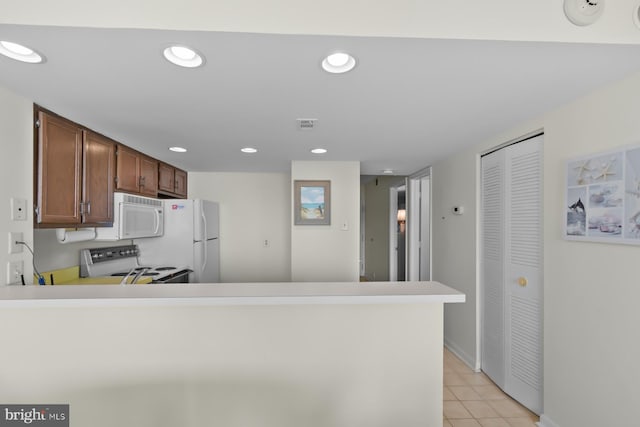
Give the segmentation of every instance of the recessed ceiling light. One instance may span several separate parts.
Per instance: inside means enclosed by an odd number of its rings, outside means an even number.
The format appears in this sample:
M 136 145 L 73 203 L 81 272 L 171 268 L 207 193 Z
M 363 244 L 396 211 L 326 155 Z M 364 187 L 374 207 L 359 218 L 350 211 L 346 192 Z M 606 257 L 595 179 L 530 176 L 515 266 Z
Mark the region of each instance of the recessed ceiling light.
M 0 54 L 4 55 L 15 60 L 30 63 L 42 63 L 44 60 L 42 56 L 33 50 L 23 45 L 7 41 L 0 41 Z
M 178 146 L 174 146 L 169 148 L 170 151 L 175 152 L 182 153 L 187 152 L 187 149 Z
M 384 171 L 383 169 L 383 174 L 393 174 L 394 172 L 393 170 L 389 169 L 385 169 Z
M 330 73 L 345 73 L 351 70 L 356 66 L 356 62 L 354 57 L 346 53 L 338 52 L 340 53 L 335 53 L 328 56 L 322 61 L 322 68 L 326 71 Z
M 327 153 L 327 150 L 323 148 L 316 148 L 311 150 L 311 153 L 316 154 L 322 154 Z
M 189 47 L 178 45 L 173 45 L 166 48 L 163 53 L 165 58 L 172 63 L 179 66 L 189 68 L 194 68 L 203 65 L 205 59 L 199 53 Z
M 253 154 L 251 153 L 256 153 L 258 150 L 254 148 L 250 147 L 246 147 L 241 149 L 241 152 L 246 153 Z

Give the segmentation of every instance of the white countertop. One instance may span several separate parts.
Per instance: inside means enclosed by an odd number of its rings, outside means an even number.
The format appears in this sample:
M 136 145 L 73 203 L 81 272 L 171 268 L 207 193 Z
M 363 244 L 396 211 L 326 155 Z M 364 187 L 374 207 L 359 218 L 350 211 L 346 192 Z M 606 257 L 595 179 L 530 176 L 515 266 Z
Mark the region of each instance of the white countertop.
M 0 307 L 82 305 L 124 305 L 128 306 L 149 305 L 275 305 L 298 304 L 397 304 L 420 303 L 458 303 L 466 301 L 464 294 L 438 282 L 351 282 L 347 283 L 323 282 L 267 283 L 174 284 L 132 285 L 32 286 L 10 286 L 0 287 Z

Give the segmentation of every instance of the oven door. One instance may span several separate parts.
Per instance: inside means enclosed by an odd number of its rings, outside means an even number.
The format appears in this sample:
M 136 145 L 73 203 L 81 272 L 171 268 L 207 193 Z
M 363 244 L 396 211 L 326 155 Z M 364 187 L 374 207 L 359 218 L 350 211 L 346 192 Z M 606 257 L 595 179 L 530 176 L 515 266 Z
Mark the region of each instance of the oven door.
M 171 275 L 156 279 L 153 280 L 152 283 L 189 283 L 189 276 L 192 271 L 193 270 L 185 269 L 172 274 Z

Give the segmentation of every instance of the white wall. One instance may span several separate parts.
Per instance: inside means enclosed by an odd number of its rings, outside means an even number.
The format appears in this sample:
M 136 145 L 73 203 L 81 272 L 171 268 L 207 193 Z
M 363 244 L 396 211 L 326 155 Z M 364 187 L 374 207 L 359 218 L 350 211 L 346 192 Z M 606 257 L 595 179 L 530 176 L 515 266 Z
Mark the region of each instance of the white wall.
M 291 280 L 296 281 L 359 281 L 360 183 L 360 162 L 333 162 L 293 161 L 290 188 L 293 193 L 293 181 L 298 180 L 331 180 L 331 222 L 330 226 L 312 225 L 292 225 L 291 236 Z M 348 230 L 341 229 L 345 223 Z
M 34 248 L 37 258 L 37 267 L 40 272 L 43 272 L 77 266 L 78 266 L 80 257 L 80 250 L 87 248 L 94 248 L 116 246 L 116 245 L 133 243 L 132 239 L 120 242 L 108 241 L 97 241 L 93 240 L 81 242 L 62 244 L 57 240 L 56 233 L 56 229 L 33 229 Z M 45 277 L 48 284 L 49 278 Z
M 599 426 L 626 427 L 637 423 L 637 386 L 640 382 L 640 346 L 637 329 L 640 324 L 640 284 L 637 266 L 640 253 L 639 247 L 596 243 L 570 242 L 562 239 L 562 226 L 566 209 L 564 205 L 565 163 L 566 159 L 640 142 L 640 96 L 640 73 L 621 81 L 496 137 L 434 166 L 433 173 L 434 199 L 434 278 L 466 293 L 468 304 L 445 308 L 445 340 L 471 356 L 475 347 L 475 308 L 472 302 L 476 297 L 475 247 L 477 230 L 474 215 L 478 173 L 477 155 L 484 150 L 543 127 L 545 131 L 544 152 L 544 395 L 543 425 L 595 427 Z M 455 219 L 444 214 L 453 201 L 469 207 L 469 214 Z
M 473 368 L 476 364 L 476 266 L 476 247 L 475 243 L 476 223 L 476 190 L 475 186 L 476 174 L 476 153 L 468 150 L 436 164 L 432 168 L 432 279 L 446 284 L 457 289 L 466 294 L 466 302 L 455 307 L 445 307 L 445 343 Z M 465 214 L 461 215 L 454 215 L 451 210 L 453 206 L 463 206 Z
M 7 284 L 7 262 L 22 260 L 24 265 L 25 280 L 32 284 L 32 256 L 25 247 L 22 253 L 9 255 L 7 248 L 9 232 L 22 232 L 26 242 L 33 248 L 33 209 L 33 133 L 32 129 L 33 105 L 31 101 L 16 95 L 0 87 L 0 145 L 2 152 L 0 159 L 0 182 L 4 183 L 0 188 L 0 205 L 3 209 L 0 213 L 0 241 L 4 243 L 0 247 L 0 285 Z M 14 197 L 27 199 L 27 221 L 11 221 L 10 199 Z
M 200 198 L 220 202 L 221 282 L 285 282 L 290 280 L 291 252 L 291 203 L 290 178 L 289 174 L 273 173 L 218 173 L 190 172 L 188 179 L 189 198 Z M 268 246 L 263 245 L 268 239 Z

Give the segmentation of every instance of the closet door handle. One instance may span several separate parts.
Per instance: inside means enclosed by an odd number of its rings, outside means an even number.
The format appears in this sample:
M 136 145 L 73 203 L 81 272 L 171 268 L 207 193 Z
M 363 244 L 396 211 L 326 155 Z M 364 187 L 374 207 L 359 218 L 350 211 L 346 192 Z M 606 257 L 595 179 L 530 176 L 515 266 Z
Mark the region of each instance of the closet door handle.
M 528 281 L 526 277 L 519 277 L 517 281 L 520 286 L 522 287 L 526 287 L 528 283 Z

